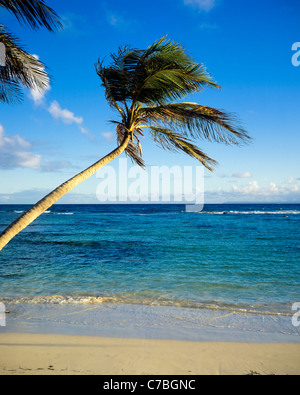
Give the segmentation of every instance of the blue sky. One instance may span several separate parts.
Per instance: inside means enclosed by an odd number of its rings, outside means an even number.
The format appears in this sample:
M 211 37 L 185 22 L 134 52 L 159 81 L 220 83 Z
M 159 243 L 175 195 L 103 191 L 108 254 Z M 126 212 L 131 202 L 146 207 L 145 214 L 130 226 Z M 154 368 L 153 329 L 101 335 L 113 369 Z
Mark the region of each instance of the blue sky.
M 93 64 L 116 50 L 120 44 L 129 44 L 136 48 L 144 48 L 165 35 L 182 44 L 196 61 L 204 63 L 223 90 L 207 90 L 186 99 L 191 101 L 236 113 L 254 140 L 250 145 L 239 147 L 199 141 L 199 147 L 220 163 L 214 173 L 205 172 L 205 203 L 240 202 L 300 202 L 300 140 L 299 136 L 300 68 L 292 65 L 293 43 L 300 42 L 299 21 L 300 2 L 295 0 L 264 0 L 259 2 L 251 0 L 157 0 L 150 1 L 91 0 L 47 0 L 62 18 L 64 30 L 55 34 L 42 30 L 36 32 L 18 24 L 13 16 L 0 8 L 0 22 L 17 35 L 30 53 L 38 56 L 46 65 L 52 77 L 50 86 L 43 96 L 25 89 L 23 104 L 0 105 L 0 203 L 34 203 L 61 183 L 105 155 L 115 147 L 114 128 L 108 121 L 116 116 L 107 105 Z M 143 142 L 144 158 L 148 166 L 198 166 L 197 162 L 186 156 L 163 151 L 146 137 Z M 61 200 L 60 203 L 97 203 L 96 191 L 99 180 L 94 176 Z

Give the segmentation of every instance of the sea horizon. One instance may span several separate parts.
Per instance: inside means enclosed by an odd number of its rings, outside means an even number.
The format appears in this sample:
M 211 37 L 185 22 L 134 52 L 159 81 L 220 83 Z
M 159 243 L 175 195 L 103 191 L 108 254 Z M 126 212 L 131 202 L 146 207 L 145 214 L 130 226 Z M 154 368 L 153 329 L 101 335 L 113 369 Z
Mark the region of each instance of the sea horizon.
M 146 202 L 143 201 L 139 202 L 120 202 L 109 202 L 87 203 L 61 203 L 57 202 L 52 206 L 92 206 L 105 205 L 103 206 L 110 205 L 118 205 L 122 206 L 133 205 L 131 206 L 140 205 L 151 205 L 155 206 L 166 205 L 192 205 L 192 203 L 187 201 L 188 202 L 150 202 L 152 201 Z M 300 202 L 259 202 L 255 201 L 251 202 L 238 202 L 232 201 L 234 202 L 210 203 L 206 203 L 202 206 L 227 205 L 267 205 L 265 206 L 272 205 L 300 205 Z M 0 206 L 32 206 L 38 202 L 33 202 L 31 203 L 0 203 Z
M 228 339 L 238 330 L 250 334 L 268 333 L 273 336 L 285 335 L 285 341 L 299 339 L 300 330 L 292 325 L 293 305 L 299 301 L 300 223 L 300 204 L 240 204 L 206 204 L 202 211 L 194 213 L 185 212 L 185 204 L 129 204 L 54 205 L 15 238 L 0 254 L 0 302 L 5 304 L 13 314 L 8 316 L 11 330 L 17 326 L 24 329 L 23 315 L 25 311 L 38 319 L 38 326 L 45 329 L 61 320 L 66 324 L 76 309 L 83 312 L 87 309 L 93 312 L 86 317 L 85 331 L 101 330 L 92 315 L 97 313 L 103 328 L 113 332 L 110 322 L 114 322 L 114 333 L 119 334 L 117 316 L 108 322 L 106 312 L 111 309 L 120 312 L 131 322 L 126 333 L 131 336 L 132 324 L 141 310 L 148 329 L 164 323 L 177 333 L 178 327 L 172 317 L 176 315 L 187 325 L 193 324 L 194 331 L 185 328 L 179 337 L 186 339 L 189 333 L 195 339 L 204 329 L 218 324 L 229 330 Z M 9 224 L 31 205 L 0 205 L 0 230 Z M 72 319 L 74 330 L 83 330 L 81 315 L 77 320 Z M 221 317 L 231 317 L 225 321 Z
M 72 244 L 80 248 L 77 253 L 82 255 L 81 248 L 88 248 L 86 255 L 89 264 L 94 264 L 93 259 L 101 264 L 101 257 L 92 255 L 97 252 L 97 247 L 101 248 L 105 244 L 107 248 L 111 247 L 118 248 L 118 243 L 126 244 L 126 237 L 118 241 L 118 235 L 128 231 L 128 243 L 135 247 L 133 251 L 134 259 L 142 265 L 146 258 L 144 254 L 139 255 L 139 243 L 151 243 L 155 246 L 155 241 L 161 241 L 159 227 L 164 220 L 162 232 L 171 231 L 162 235 L 165 237 L 164 243 L 156 244 L 156 250 L 154 255 L 151 259 L 151 264 L 155 267 L 166 254 L 170 258 L 174 258 L 177 264 L 187 264 L 193 262 L 193 271 L 202 260 L 209 261 L 215 254 L 214 249 L 220 245 L 214 245 L 216 233 L 220 236 L 219 232 L 220 228 L 225 230 L 220 240 L 222 247 L 226 250 L 228 240 L 234 246 L 230 258 L 227 263 L 228 267 L 237 259 L 243 262 L 247 261 L 247 267 L 256 264 L 255 259 L 251 264 L 251 259 L 255 258 L 259 260 L 259 248 L 270 247 L 270 241 L 279 244 L 278 249 L 269 258 L 277 262 L 280 256 L 280 263 L 288 263 L 291 256 L 289 251 L 285 247 L 293 245 L 293 259 L 299 253 L 298 246 L 300 236 L 298 230 L 300 205 L 294 204 L 209 204 L 205 205 L 203 210 L 197 213 L 184 213 L 184 204 L 132 204 L 128 205 L 114 204 L 54 205 L 48 210 L 26 230 L 19 235 L 2 252 L 0 258 L 8 256 L 15 260 L 20 258 L 20 246 L 22 251 L 21 261 L 33 261 L 35 256 L 31 252 L 26 258 L 26 251 L 34 241 L 37 251 L 42 248 L 58 246 L 58 255 L 51 256 L 51 260 L 60 261 L 65 248 Z M 0 224 L 3 229 L 14 219 L 25 211 L 28 205 L 1 205 L 1 210 Z M 253 251 L 256 255 L 251 255 L 249 250 L 243 250 L 244 256 L 238 254 L 241 241 L 240 236 L 246 236 L 245 230 L 247 226 L 252 232 L 248 241 L 257 243 Z M 180 241 L 188 241 L 194 251 L 181 254 L 180 246 L 184 249 L 184 243 L 180 245 L 173 245 L 172 237 L 177 236 L 181 229 L 186 230 L 186 235 L 181 232 Z M 118 258 L 126 261 L 130 248 L 117 255 L 113 255 L 110 263 L 117 263 Z M 213 262 L 217 267 L 225 256 L 219 254 Z M 235 234 L 231 240 L 227 239 L 227 235 L 236 230 L 236 225 L 241 235 Z M 200 255 L 199 243 L 209 249 L 204 255 Z M 29 274 L 24 266 L 22 271 L 26 280 Z M 49 259 L 46 255 L 39 264 L 48 263 Z M 287 237 L 290 231 L 294 232 L 296 239 Z M 194 241 L 191 237 L 193 229 L 195 225 Z M 75 232 L 78 222 L 82 228 Z M 128 227 L 123 222 L 124 214 L 126 218 Z M 55 265 L 51 268 L 55 271 L 60 267 Z M 151 273 L 147 271 L 147 275 L 151 277 Z M 35 239 L 28 238 L 31 234 Z M 219 214 L 225 214 L 222 218 Z M 120 215 L 120 221 L 116 220 Z M 72 277 L 72 271 L 68 274 Z

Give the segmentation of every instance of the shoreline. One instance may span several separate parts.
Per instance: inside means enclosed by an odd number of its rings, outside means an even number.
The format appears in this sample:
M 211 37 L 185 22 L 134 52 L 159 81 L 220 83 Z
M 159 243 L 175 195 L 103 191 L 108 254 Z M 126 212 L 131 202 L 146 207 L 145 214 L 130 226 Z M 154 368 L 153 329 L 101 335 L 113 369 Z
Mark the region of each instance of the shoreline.
M 167 375 L 300 375 L 300 343 L 299 328 L 292 328 L 291 317 L 279 317 L 209 310 L 156 306 L 111 304 L 63 305 L 43 305 L 7 305 L 6 326 L 0 328 L 0 375 Z
M 300 328 L 292 325 L 292 316 L 254 314 L 242 313 L 238 310 L 234 311 L 201 309 L 164 306 L 157 306 L 128 304 L 104 303 L 102 304 L 44 304 L 6 305 L 5 326 L 0 327 L 0 333 L 17 333 L 40 334 L 93 336 L 100 337 L 185 341 L 200 342 L 219 342 L 264 343 L 300 343 Z
M 292 375 L 300 375 L 300 344 L 282 344 L 278 343 L 258 344 L 223 342 L 190 342 L 166 340 L 128 339 L 63 335 L 27 334 L 0 334 L 0 375 L 149 375 Z

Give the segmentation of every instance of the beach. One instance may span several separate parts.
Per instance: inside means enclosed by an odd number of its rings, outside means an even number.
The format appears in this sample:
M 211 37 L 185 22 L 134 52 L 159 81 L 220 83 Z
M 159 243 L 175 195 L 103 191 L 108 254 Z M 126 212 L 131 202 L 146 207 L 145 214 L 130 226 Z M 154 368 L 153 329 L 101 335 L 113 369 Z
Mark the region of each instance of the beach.
M 299 233 L 300 205 L 223 205 L 207 206 L 201 213 L 186 213 L 182 205 L 132 205 L 128 206 L 58 205 L 53 207 L 26 230 L 15 238 L 0 256 L 0 302 L 5 313 L 5 325 L 0 326 L 0 374 L 143 375 L 245 375 L 249 374 L 278 375 L 300 374 L 300 334 L 298 306 L 300 277 L 299 272 Z M 1 225 L 8 225 L 26 206 L 1 206 Z
M 207 310 L 161 306 L 151 306 L 89 303 L 91 304 L 43 305 L 9 305 L 5 327 L 0 327 L 0 375 L 167 375 L 248 375 L 252 374 L 269 375 L 300 375 L 300 347 L 298 329 L 294 328 L 292 333 L 286 333 L 292 321 L 290 317 L 270 316 L 215 310 Z
M 273 375 L 300 375 L 300 344 L 258 344 L 222 342 L 190 342 L 159 340 L 131 339 L 105 338 L 80 336 L 17 334 L 0 334 L 0 375 L 134 375 L 245 375 L 250 374 Z
M 152 2 L 96 1 L 0 0 L 0 104 L 4 105 L 0 125 L 0 375 L 97 375 L 96 390 L 196 390 L 203 393 L 202 375 L 300 375 L 300 246 L 299 99 L 300 77 L 299 1 L 262 3 L 258 9 L 251 1 L 185 0 Z

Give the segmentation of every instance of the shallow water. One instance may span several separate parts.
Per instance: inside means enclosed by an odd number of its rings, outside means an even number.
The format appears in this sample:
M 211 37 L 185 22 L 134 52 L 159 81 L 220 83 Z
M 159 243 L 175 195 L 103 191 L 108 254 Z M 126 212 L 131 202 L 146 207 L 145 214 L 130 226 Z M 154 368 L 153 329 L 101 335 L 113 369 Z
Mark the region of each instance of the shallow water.
M 258 314 L 271 316 L 278 315 L 291 317 L 293 304 L 300 301 L 300 205 L 208 205 L 199 213 L 186 213 L 183 205 L 55 205 L 11 242 L 0 254 L 0 301 L 10 304 L 98 304 L 108 303 L 188 308 Z M 0 210 L 0 231 L 20 215 L 29 206 L 11 206 L 1 205 Z

